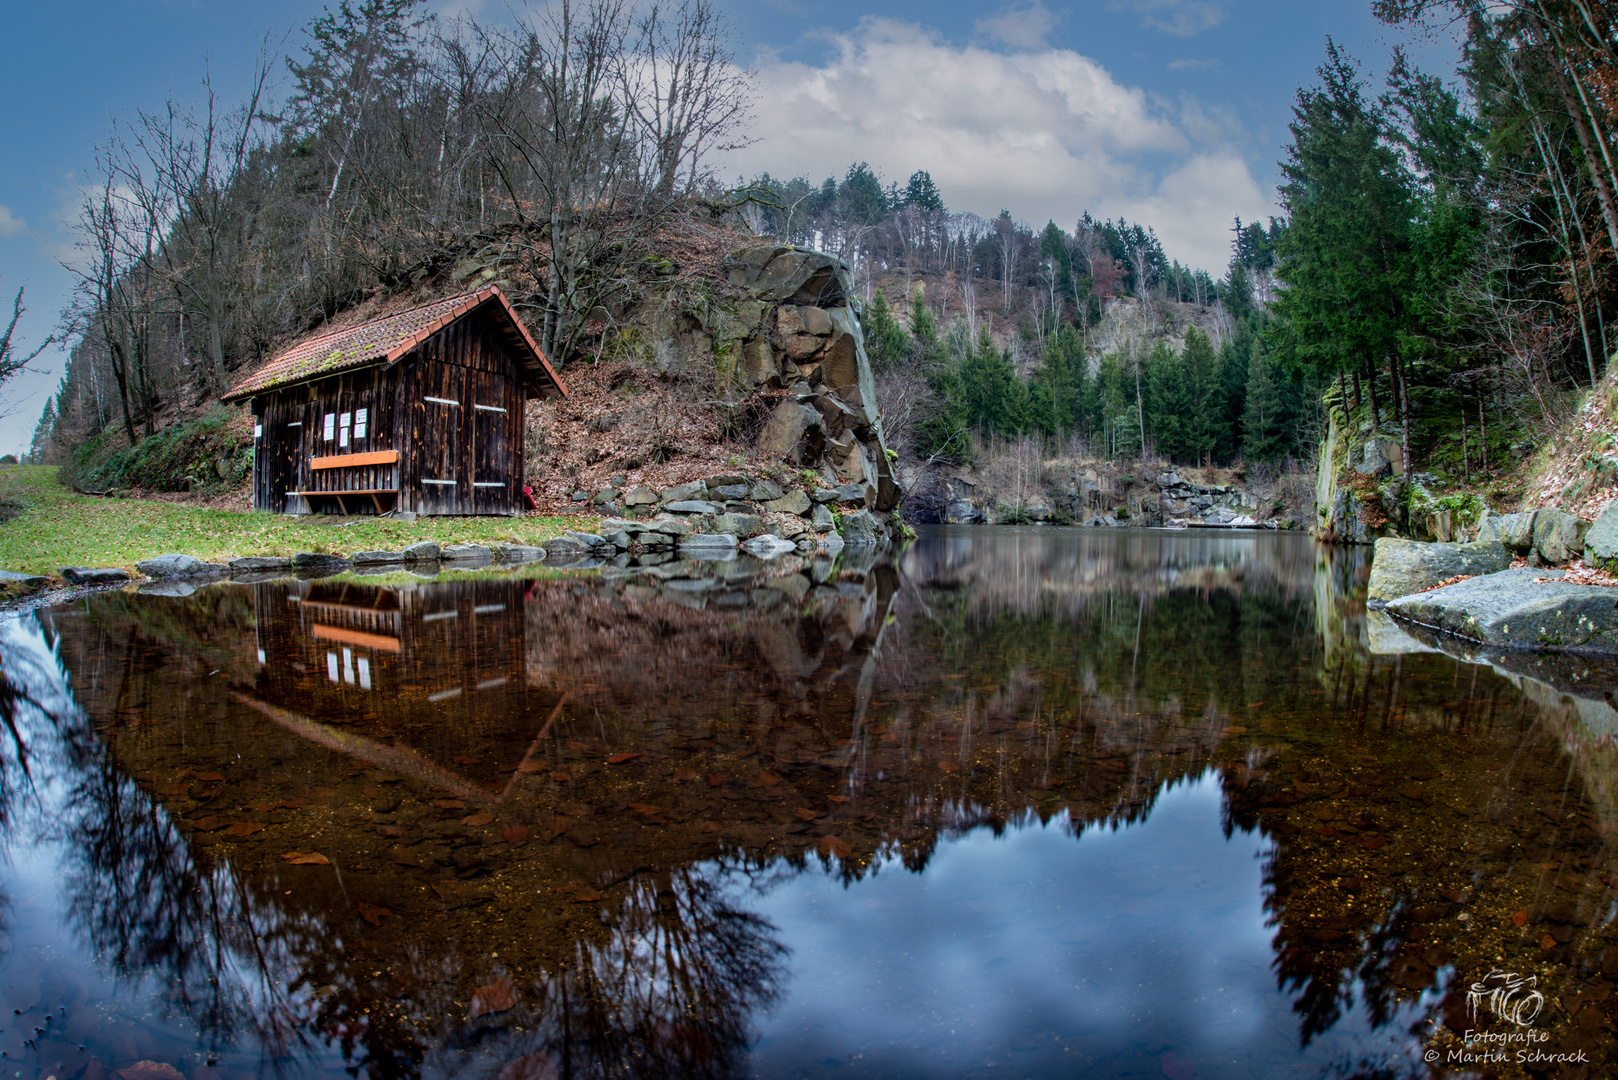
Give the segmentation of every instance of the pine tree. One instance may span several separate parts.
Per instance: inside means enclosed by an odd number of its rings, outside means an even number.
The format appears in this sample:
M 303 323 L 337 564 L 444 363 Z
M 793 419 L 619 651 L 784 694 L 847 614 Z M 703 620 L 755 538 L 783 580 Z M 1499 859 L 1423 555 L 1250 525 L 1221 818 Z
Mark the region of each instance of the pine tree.
M 1185 441 L 1183 450 L 1186 460 L 1195 462 L 1207 459 L 1216 453 L 1222 441 L 1228 441 L 1228 429 L 1225 418 L 1225 393 L 1219 359 L 1208 336 L 1199 328 L 1193 326 L 1187 330 L 1181 363 L 1190 403 L 1190 413 L 1184 420 Z
M 1189 437 L 1188 426 L 1195 408 L 1195 402 L 1186 375 L 1182 353 L 1175 353 L 1163 340 L 1157 340 L 1146 356 L 1146 412 L 1149 437 L 1160 454 L 1173 460 L 1184 460 L 1188 453 Z
M 1050 396 L 1051 425 L 1050 434 L 1066 437 L 1080 429 L 1083 386 L 1086 364 L 1081 337 L 1071 325 L 1063 327 L 1046 342 L 1038 375 L 1038 382 L 1046 388 Z

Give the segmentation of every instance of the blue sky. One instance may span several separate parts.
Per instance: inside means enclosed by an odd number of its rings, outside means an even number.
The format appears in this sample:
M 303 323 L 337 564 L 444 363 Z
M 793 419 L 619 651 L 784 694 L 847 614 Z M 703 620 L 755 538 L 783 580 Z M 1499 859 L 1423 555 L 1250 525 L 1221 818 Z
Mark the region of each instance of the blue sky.
M 839 176 L 853 160 L 866 160 L 890 181 L 928 168 L 951 208 L 992 216 L 1002 208 L 1037 226 L 1052 218 L 1068 229 L 1085 209 L 1106 218 L 1122 214 L 1156 228 L 1172 258 L 1221 272 L 1231 216 L 1260 217 L 1274 211 L 1274 185 L 1296 87 L 1311 79 L 1329 33 L 1374 70 L 1384 65 L 1390 44 L 1403 41 L 1435 72 L 1453 69 L 1452 47 L 1376 25 L 1366 0 L 1082 0 L 1065 4 L 849 3 L 844 0 L 722 0 L 733 15 L 739 56 L 758 70 L 760 94 L 752 144 L 723 162 L 724 175 Z M 301 27 L 324 6 L 316 0 L 250 5 L 189 0 L 81 0 L 70 5 L 13 5 L 7 16 L 8 41 L 24 43 L 0 69 L 0 147 L 0 290 L 8 305 L 18 286 L 27 286 L 24 343 L 42 340 L 71 296 L 72 221 L 99 142 L 117 117 L 195 95 L 206 63 L 227 100 L 244 85 L 263 42 L 295 49 Z M 4 391 L 0 452 L 23 452 L 64 357 L 54 349 Z M 501 20 L 518 0 L 449 0 L 435 9 Z

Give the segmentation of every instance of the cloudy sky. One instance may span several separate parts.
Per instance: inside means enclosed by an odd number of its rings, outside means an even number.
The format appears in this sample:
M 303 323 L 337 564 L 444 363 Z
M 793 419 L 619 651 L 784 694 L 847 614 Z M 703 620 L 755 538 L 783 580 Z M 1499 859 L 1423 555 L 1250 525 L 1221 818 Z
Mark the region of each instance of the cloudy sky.
M 726 176 L 801 175 L 817 182 L 863 159 L 891 182 L 928 169 L 951 208 L 992 216 L 1003 208 L 1037 227 L 1050 219 L 1070 230 L 1081 213 L 1126 217 L 1154 227 L 1172 258 L 1219 273 L 1227 259 L 1231 218 L 1260 219 L 1274 211 L 1274 185 L 1296 87 L 1311 79 L 1329 33 L 1371 68 L 1382 68 L 1391 44 L 1406 41 L 1431 68 L 1449 73 L 1454 59 L 1442 41 L 1410 40 L 1373 22 L 1367 0 L 1022 0 L 1003 6 L 910 0 L 722 0 L 733 14 L 739 56 L 758 71 L 755 141 L 724 162 Z M 321 0 L 280 0 L 268 6 L 210 0 L 78 0 L 70 6 L 21 5 L 7 15 L 7 40 L 23 44 L 0 69 L 0 147 L 0 292 L 8 304 L 19 285 L 28 288 L 20 336 L 33 343 L 47 335 L 71 293 L 72 278 L 59 264 L 74 257 L 71 228 L 94 149 L 117 117 L 194 93 L 206 64 L 227 95 L 244 83 L 260 45 L 296 47 L 299 27 L 322 9 Z M 0 400 L 0 453 L 25 450 L 39 411 L 61 372 L 62 354 L 52 350 Z M 521 0 L 452 0 L 435 6 L 498 18 Z

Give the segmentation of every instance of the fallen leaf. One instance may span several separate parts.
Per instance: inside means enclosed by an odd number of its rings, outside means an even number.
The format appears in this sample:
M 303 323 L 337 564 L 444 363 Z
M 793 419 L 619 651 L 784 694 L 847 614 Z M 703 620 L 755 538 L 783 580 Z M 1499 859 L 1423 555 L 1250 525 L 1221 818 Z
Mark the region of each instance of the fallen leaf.
M 383 907 L 361 900 L 357 904 L 357 908 L 362 918 L 373 926 L 380 926 L 382 919 L 395 916 L 393 912 Z
M 1511 916 L 1511 921 L 1515 927 L 1522 928 L 1526 923 L 1528 915 L 1527 910 L 1520 910 Z
M 470 1017 L 474 1019 L 486 1015 L 496 1014 L 514 1008 L 517 1003 L 515 986 L 509 977 L 503 977 L 493 983 L 477 988 L 473 993 L 470 1008 Z
M 495 819 L 495 815 L 487 812 L 481 812 L 473 814 L 461 819 L 462 824 L 472 827 L 481 827 L 492 823 Z
M 466 755 L 458 754 L 452 756 L 451 760 L 457 763 L 465 765 L 478 765 L 480 760 Z
M 1222 734 L 1226 736 L 1232 736 L 1246 734 L 1249 729 L 1241 725 L 1231 725 L 1222 729 Z
M 765 787 L 773 787 L 781 784 L 781 778 L 777 775 L 766 771 L 760 773 L 755 777 L 755 781 L 758 786 Z
M 1374 852 L 1384 846 L 1387 842 L 1386 837 L 1370 837 L 1362 841 L 1361 845 L 1365 850 Z
M 264 824 L 245 822 L 237 822 L 224 829 L 223 835 L 240 838 L 244 838 L 264 829 Z
M 190 791 L 191 785 L 187 783 L 175 783 L 161 786 L 157 789 L 157 793 L 166 797 L 177 797 L 185 795 Z
M 535 774 L 546 771 L 548 766 L 545 762 L 537 761 L 524 761 L 519 764 L 514 771 L 524 774 Z
M 1421 788 L 1413 786 L 1406 786 L 1398 789 L 1398 793 L 1407 798 L 1417 801 L 1425 801 L 1425 793 Z
M 198 830 L 206 832 L 220 829 L 229 824 L 228 820 L 222 817 L 211 814 L 193 821 L 193 827 Z
M 558 836 L 568 831 L 571 827 L 573 823 L 570 818 L 563 816 L 557 816 L 552 819 L 550 830 L 553 836 Z
M 505 828 L 502 835 L 504 840 L 509 844 L 515 845 L 523 843 L 529 838 L 530 830 L 526 826 L 519 824 L 513 824 Z
M 717 822 L 709 820 L 705 820 L 700 823 L 700 830 L 709 833 L 716 833 L 722 830 L 722 826 Z
M 794 814 L 803 821 L 812 821 L 820 815 L 814 810 L 800 807 L 794 810 Z
M 1556 939 L 1549 934 L 1545 934 L 1542 938 L 1539 943 L 1542 950 L 1548 951 L 1554 948 L 1557 944 Z
M 549 773 L 549 778 L 553 781 L 560 783 L 571 782 L 572 776 L 570 773 L 558 771 Z
M 449 799 L 438 799 L 432 801 L 433 806 L 443 809 L 464 809 L 466 805 L 463 800 Z
M 715 773 L 710 773 L 706 775 L 706 782 L 711 787 L 718 787 L 723 785 L 730 781 L 730 777 L 723 774 Z
M 818 845 L 819 853 L 828 858 L 835 857 L 841 860 L 846 859 L 852 854 L 852 848 L 848 843 L 835 835 L 828 834 L 822 837 Z
M 308 853 L 290 852 L 282 854 L 281 858 L 292 865 L 330 865 L 330 859 L 319 853 Z
M 672 775 L 672 780 L 676 782 L 690 782 L 698 779 L 698 775 L 695 770 L 683 767 L 675 769 Z
M 601 900 L 602 894 L 595 889 L 580 886 L 570 890 L 573 902 L 580 903 L 592 903 Z
M 645 756 L 643 753 L 627 752 L 614 753 L 605 759 L 608 764 L 620 764 L 630 762 Z
M 654 815 L 662 812 L 662 808 L 655 805 L 642 803 L 628 803 L 627 807 L 631 812 L 642 815 Z
M 848 803 L 851 801 L 851 797 L 845 796 L 834 795 L 830 796 L 827 796 L 827 800 L 834 803 Z
M 221 782 L 225 779 L 222 774 L 215 772 L 208 772 L 195 774 L 195 779 L 199 781 L 210 782 Z
M 1440 894 L 1448 901 L 1456 904 L 1465 903 L 1469 897 L 1468 892 L 1464 890 L 1448 889 L 1441 889 Z

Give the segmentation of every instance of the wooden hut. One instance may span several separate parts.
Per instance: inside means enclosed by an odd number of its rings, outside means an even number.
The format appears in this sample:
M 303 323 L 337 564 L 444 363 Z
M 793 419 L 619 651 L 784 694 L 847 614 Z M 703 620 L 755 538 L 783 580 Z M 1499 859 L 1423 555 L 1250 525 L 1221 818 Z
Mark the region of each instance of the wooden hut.
M 381 513 L 395 511 L 432 515 L 518 515 L 526 504 L 523 492 L 524 403 L 528 397 L 565 396 L 567 391 L 499 288 L 490 287 L 304 338 L 276 356 L 223 397 L 226 401 L 248 400 L 254 418 L 254 507 L 275 512 Z

